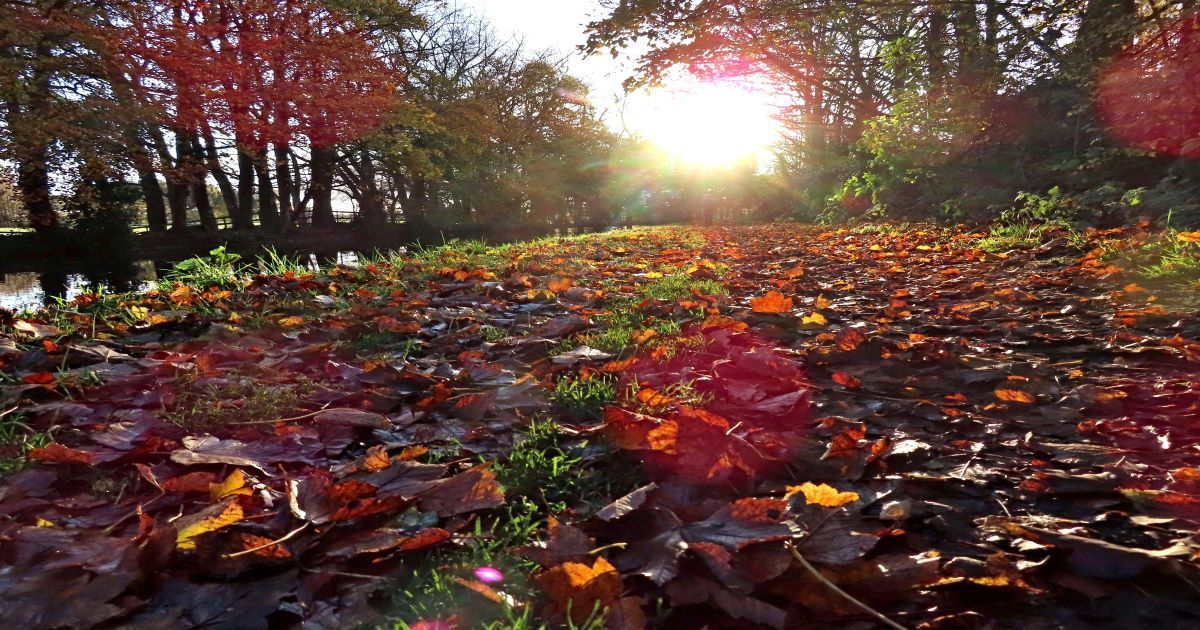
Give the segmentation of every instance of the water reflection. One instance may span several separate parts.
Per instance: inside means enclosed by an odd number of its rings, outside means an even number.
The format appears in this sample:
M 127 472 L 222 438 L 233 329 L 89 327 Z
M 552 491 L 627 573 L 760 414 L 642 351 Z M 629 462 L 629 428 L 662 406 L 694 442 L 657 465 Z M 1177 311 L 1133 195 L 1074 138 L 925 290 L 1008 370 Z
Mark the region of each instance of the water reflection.
M 95 292 L 118 293 L 148 289 L 157 277 L 155 261 L 147 260 L 138 261 L 114 259 L 103 265 L 69 268 L 49 263 L 38 271 L 13 272 L 0 274 L 0 307 L 20 311 L 54 303 L 58 299 L 71 300 L 80 295 Z
M 35 309 L 41 306 L 53 304 L 57 299 L 72 300 L 80 295 L 94 292 L 117 293 L 147 290 L 179 261 L 172 260 L 136 260 L 115 258 L 67 267 L 44 260 L 36 270 L 0 273 L 0 307 L 16 311 Z M 359 263 L 360 253 L 351 251 L 305 252 L 292 254 L 305 266 L 311 269 L 326 268 L 337 265 L 354 266 Z

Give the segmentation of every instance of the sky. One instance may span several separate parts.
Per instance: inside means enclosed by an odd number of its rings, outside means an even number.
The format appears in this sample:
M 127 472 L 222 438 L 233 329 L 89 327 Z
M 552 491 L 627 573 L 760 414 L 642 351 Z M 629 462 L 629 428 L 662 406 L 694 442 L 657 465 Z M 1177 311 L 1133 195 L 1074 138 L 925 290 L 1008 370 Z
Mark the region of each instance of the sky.
M 586 58 L 575 49 L 586 41 L 585 28 L 587 23 L 601 17 L 604 11 L 596 0 L 458 0 L 458 4 L 487 18 L 501 35 L 508 35 L 523 39 L 527 46 L 535 50 L 552 50 L 569 57 L 568 63 L 572 74 L 590 84 L 593 88 L 592 97 L 600 111 L 610 107 L 622 92 L 621 83 L 629 75 L 631 64 L 627 59 L 614 60 L 610 55 L 594 55 Z
M 625 55 L 615 59 L 607 54 L 584 56 L 576 47 L 586 42 L 586 24 L 604 17 L 605 12 L 597 0 L 456 0 L 459 6 L 485 17 L 501 35 L 521 39 L 530 49 L 556 51 L 567 57 L 570 73 L 593 86 L 589 97 L 602 118 L 614 131 L 632 133 L 651 139 L 679 155 L 703 153 L 701 161 L 720 161 L 739 152 L 753 149 L 761 160 L 768 158 L 766 148 L 780 137 L 770 97 L 764 92 L 751 93 L 718 85 L 704 85 L 680 76 L 651 92 L 642 91 L 626 96 L 621 84 L 630 74 L 636 62 Z

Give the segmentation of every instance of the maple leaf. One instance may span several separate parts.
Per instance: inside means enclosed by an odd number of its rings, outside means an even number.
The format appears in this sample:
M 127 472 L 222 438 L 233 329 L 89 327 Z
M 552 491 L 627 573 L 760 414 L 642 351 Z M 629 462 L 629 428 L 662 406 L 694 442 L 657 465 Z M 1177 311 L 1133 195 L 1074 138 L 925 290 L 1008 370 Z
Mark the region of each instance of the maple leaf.
M 598 557 L 591 566 L 582 563 L 568 562 L 554 567 L 537 577 L 538 582 L 551 600 L 549 615 L 554 616 L 564 616 L 569 612 L 571 620 L 577 624 L 582 624 L 589 618 L 598 604 L 600 608 L 607 607 L 618 599 L 623 589 L 621 578 L 615 567 L 602 557 Z
M 793 307 L 793 300 L 776 291 L 773 290 L 761 297 L 750 299 L 752 311 L 756 313 L 765 313 L 769 314 L 784 313 L 790 311 Z
M 808 504 L 816 505 L 833 508 L 839 507 L 858 500 L 859 494 L 849 491 L 842 492 L 826 484 L 815 485 L 810 482 L 806 482 L 798 486 L 787 486 L 786 499 L 798 494 L 802 494 Z

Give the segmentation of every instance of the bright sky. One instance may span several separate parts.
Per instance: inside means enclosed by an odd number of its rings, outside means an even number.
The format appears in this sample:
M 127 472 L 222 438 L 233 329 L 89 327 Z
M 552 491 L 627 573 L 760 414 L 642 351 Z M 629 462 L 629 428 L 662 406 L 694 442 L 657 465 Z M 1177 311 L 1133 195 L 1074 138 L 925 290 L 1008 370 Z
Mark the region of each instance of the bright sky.
M 551 49 L 567 54 L 586 41 L 585 25 L 600 16 L 603 12 L 596 0 L 458 0 L 459 4 L 487 17 L 501 34 L 510 34 L 524 39 L 527 45 L 536 50 Z M 596 56 L 586 59 L 578 53 L 572 55 L 571 66 L 574 73 L 593 82 L 600 82 L 606 78 L 618 86 L 625 75 L 615 76 L 621 69 L 619 63 L 606 56 Z
M 571 73 L 592 85 L 592 101 L 613 129 L 636 132 L 655 140 L 664 150 L 681 158 L 708 164 L 728 162 L 742 155 L 753 153 L 763 157 L 765 148 L 778 138 L 778 127 L 772 115 L 773 110 L 767 95 L 724 84 L 701 84 L 685 80 L 656 90 L 652 93 L 640 92 L 623 101 L 621 83 L 630 74 L 633 63 L 625 57 L 614 59 L 608 55 L 584 56 L 575 49 L 586 41 L 585 26 L 604 13 L 597 0 L 457 0 L 459 5 L 487 17 L 500 34 L 520 38 L 533 50 L 553 50 L 568 56 Z

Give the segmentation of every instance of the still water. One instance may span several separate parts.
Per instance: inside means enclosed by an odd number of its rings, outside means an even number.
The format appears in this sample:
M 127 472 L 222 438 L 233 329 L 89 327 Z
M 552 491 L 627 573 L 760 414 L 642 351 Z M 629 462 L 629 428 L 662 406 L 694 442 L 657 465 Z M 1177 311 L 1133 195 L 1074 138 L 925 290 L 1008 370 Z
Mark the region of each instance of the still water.
M 0 307 L 18 312 L 54 303 L 56 299 L 72 300 L 80 295 L 93 292 L 116 293 L 147 290 L 174 265 L 175 261 L 131 260 L 111 260 L 101 264 L 63 268 L 50 264 L 29 271 L 0 272 Z M 305 252 L 294 255 L 304 264 L 313 269 L 335 265 L 358 265 L 359 253 L 351 251 L 326 253 Z

